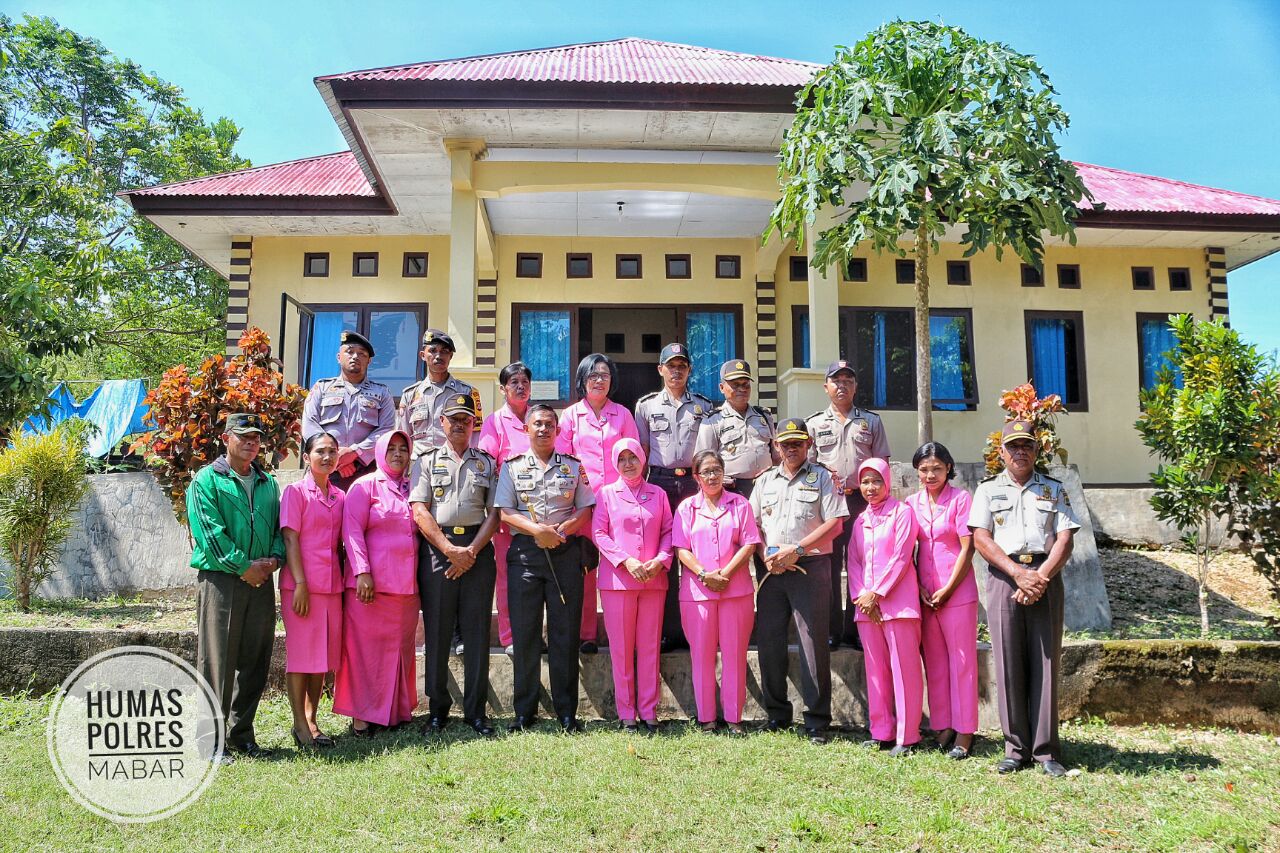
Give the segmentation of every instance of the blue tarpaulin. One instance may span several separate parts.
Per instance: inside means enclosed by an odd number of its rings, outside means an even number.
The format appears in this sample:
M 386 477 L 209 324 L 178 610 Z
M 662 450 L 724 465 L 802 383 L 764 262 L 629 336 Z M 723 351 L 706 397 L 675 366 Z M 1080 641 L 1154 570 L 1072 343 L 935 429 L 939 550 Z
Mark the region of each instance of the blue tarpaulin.
M 105 457 L 126 435 L 153 430 L 154 426 L 144 424 L 143 419 L 150 409 L 142 403 L 147 390 L 142 379 L 127 380 L 111 380 L 104 382 L 83 402 L 77 403 L 65 384 L 61 382 L 49 395 L 50 405 L 48 415 L 29 417 L 22 428 L 25 433 L 47 433 L 67 418 L 78 417 L 94 424 L 99 429 L 90 439 L 86 452 L 93 457 Z

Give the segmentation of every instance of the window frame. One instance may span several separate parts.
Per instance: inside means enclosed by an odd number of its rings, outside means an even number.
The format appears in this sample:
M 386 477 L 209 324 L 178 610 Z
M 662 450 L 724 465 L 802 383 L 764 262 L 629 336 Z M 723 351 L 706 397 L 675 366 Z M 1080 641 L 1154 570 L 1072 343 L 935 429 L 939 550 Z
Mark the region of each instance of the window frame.
M 307 278 L 314 277 L 329 277 L 331 268 L 330 252 L 308 252 L 304 254 L 304 262 L 303 277 Z M 311 270 L 311 262 L 314 260 L 323 260 L 325 264 L 325 269 L 323 273 L 313 273 Z
M 845 281 L 851 283 L 866 283 L 869 279 L 869 262 L 867 257 L 858 256 L 847 259 L 842 272 Z M 860 277 L 855 277 L 852 273 L 852 266 L 855 262 L 860 264 L 862 272 Z
M 378 277 L 379 273 L 379 252 L 353 252 L 352 259 L 352 277 Z M 373 264 L 373 271 L 369 273 L 360 273 L 359 268 L 361 260 L 372 260 Z
M 719 279 L 739 279 L 742 277 L 741 266 L 741 255 L 716 255 L 715 260 L 715 277 Z M 732 263 L 732 274 L 722 274 L 721 269 L 721 263 Z
M 593 264 L 592 253 L 580 252 L 571 252 L 566 254 L 566 266 L 565 273 L 566 279 L 588 279 L 593 278 Z M 581 274 L 575 274 L 572 269 L 575 262 L 581 262 L 586 261 L 586 272 Z
M 1085 347 L 1084 322 L 1083 311 L 1045 310 L 1026 309 L 1024 313 L 1024 342 L 1025 346 L 1027 375 L 1034 378 L 1034 370 L 1031 329 L 1033 320 L 1073 320 L 1075 324 L 1075 340 L 1079 376 L 1078 380 L 1081 398 L 1079 403 L 1072 404 L 1063 399 L 1064 406 L 1070 406 L 1070 412 L 1088 412 L 1088 386 L 1087 357 Z
M 429 252 L 406 252 L 403 254 L 402 267 L 402 277 L 407 278 L 427 278 L 429 273 Z M 419 258 L 422 260 L 423 269 L 421 273 L 413 272 L 410 269 L 410 261 Z
M 894 267 L 895 275 L 895 283 L 903 285 L 914 285 L 916 272 L 914 259 L 896 258 Z M 904 278 L 904 271 L 909 270 L 911 275 L 907 278 Z
M 1168 272 L 1169 290 L 1172 292 L 1189 292 L 1193 290 L 1191 271 L 1189 267 L 1169 267 Z M 1185 286 L 1175 286 L 1174 277 L 1175 272 L 1185 275 Z
M 1137 358 L 1136 362 L 1137 376 L 1137 388 L 1139 395 L 1145 390 L 1143 386 L 1143 366 L 1144 362 L 1143 341 L 1143 324 L 1148 321 L 1161 320 L 1166 326 L 1170 319 L 1176 316 L 1179 312 L 1174 311 L 1158 312 L 1135 312 L 1135 325 L 1137 345 Z
M 1072 289 L 1077 290 L 1082 289 L 1082 281 L 1079 264 L 1064 264 L 1060 263 L 1056 265 L 1057 275 L 1057 284 L 1060 289 Z M 1068 284 L 1063 282 L 1063 273 L 1069 270 L 1073 270 L 1075 274 L 1075 284 Z
M 1045 287 L 1043 269 L 1038 270 L 1034 265 L 1023 263 L 1020 266 L 1020 283 L 1021 287 Z
M 666 279 L 675 280 L 687 280 L 692 278 L 692 262 L 690 254 L 666 254 L 664 257 L 664 270 Z M 686 264 L 686 270 L 684 275 L 673 275 L 671 269 L 672 263 L 682 261 Z
M 1154 272 L 1154 267 L 1148 266 L 1131 266 L 1131 282 L 1133 291 L 1151 292 L 1156 290 L 1156 282 Z M 1145 286 L 1140 286 L 1138 282 L 1139 274 L 1145 273 L 1149 281 L 1149 285 Z
M 788 258 L 788 280 L 792 282 L 808 282 L 809 258 L 805 255 L 790 255 Z M 803 274 L 798 276 L 798 272 Z
M 615 278 L 621 280 L 634 280 L 643 278 L 643 263 L 641 254 L 615 254 Z M 623 262 L 635 261 L 636 266 L 636 270 L 635 274 L 624 274 L 622 270 Z
M 515 277 L 520 278 L 541 278 L 543 273 L 543 254 L 540 252 L 517 252 L 515 266 Z M 522 267 L 522 261 L 530 261 L 536 263 L 536 272 L 523 272 Z
M 946 263 L 946 284 L 953 286 L 971 286 L 972 283 L 971 274 L 970 262 L 966 260 L 948 260 Z M 963 270 L 963 281 L 952 281 L 952 274 L 953 270 Z
M 299 384 L 306 388 L 312 387 L 319 377 L 312 377 L 307 356 L 310 348 L 315 313 L 357 312 L 359 316 L 356 331 L 367 337 L 370 332 L 372 313 L 386 311 L 418 312 L 422 332 L 429 328 L 430 302 L 366 302 L 320 303 L 299 303 L 312 315 L 306 318 L 309 324 L 305 331 L 300 328 L 297 348 L 299 369 Z M 425 377 L 425 364 L 419 356 L 419 350 L 415 348 L 415 383 Z M 398 405 L 400 389 L 391 389 Z

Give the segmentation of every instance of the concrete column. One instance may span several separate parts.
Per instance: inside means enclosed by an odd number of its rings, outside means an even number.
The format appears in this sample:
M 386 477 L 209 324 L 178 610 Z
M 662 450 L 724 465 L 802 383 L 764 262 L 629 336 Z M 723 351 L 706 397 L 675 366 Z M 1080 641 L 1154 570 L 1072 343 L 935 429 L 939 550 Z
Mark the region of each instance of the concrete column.
M 443 142 L 450 157 L 452 194 L 451 202 L 449 296 L 447 330 L 455 342 L 456 350 L 453 362 L 455 368 L 475 367 L 475 341 L 477 262 L 477 200 L 473 184 L 473 166 L 476 156 L 484 150 L 483 141 L 468 139 L 448 139 Z
M 808 293 L 810 338 L 809 345 L 810 364 L 812 369 L 825 371 L 826 366 L 839 358 L 839 298 L 838 289 L 839 277 L 832 268 L 818 269 L 808 266 Z M 830 218 L 820 212 L 818 220 L 814 225 L 806 229 L 805 244 L 807 257 L 812 259 L 814 252 L 813 245 L 817 232 L 827 224 Z

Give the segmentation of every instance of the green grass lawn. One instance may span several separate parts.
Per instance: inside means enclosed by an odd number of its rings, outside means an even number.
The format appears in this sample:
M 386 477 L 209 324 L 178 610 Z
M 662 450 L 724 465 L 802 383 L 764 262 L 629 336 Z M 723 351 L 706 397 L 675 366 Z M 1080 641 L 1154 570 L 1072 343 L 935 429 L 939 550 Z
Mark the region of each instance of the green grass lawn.
M 703 735 L 674 722 L 656 739 L 624 735 L 605 723 L 590 724 L 586 737 L 565 738 L 546 723 L 541 731 L 484 742 L 457 725 L 438 741 L 424 741 L 415 727 L 365 740 L 341 739 L 337 748 L 321 755 L 302 754 L 287 745 L 288 706 L 279 695 L 268 698 L 259 717 L 260 742 L 280 749 L 270 760 L 242 761 L 224 769 L 200 801 L 172 819 L 144 826 L 117 826 L 78 807 L 57 783 L 45 752 L 45 700 L 0 698 L 0 849 L 314 849 L 729 850 L 819 849 L 928 850 L 1191 850 L 1280 849 L 1280 745 L 1273 736 L 1075 723 L 1064 726 L 1065 762 L 1084 771 L 1077 777 L 1054 781 L 1035 771 L 1002 778 L 994 773 L 998 744 L 982 739 L 973 760 L 955 763 L 934 752 L 896 761 L 857 746 L 863 732 L 818 748 L 795 736 L 757 734 L 745 739 Z M 346 721 L 326 715 L 321 724 L 337 735 Z

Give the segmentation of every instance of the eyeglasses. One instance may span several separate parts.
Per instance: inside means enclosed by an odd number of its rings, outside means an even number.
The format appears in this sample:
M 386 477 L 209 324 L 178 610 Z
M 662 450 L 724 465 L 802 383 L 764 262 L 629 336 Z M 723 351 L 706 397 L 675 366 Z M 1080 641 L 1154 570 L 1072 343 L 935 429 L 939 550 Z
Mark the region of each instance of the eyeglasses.
M 610 373 L 606 372 L 602 373 L 598 372 L 592 372 L 587 375 L 587 381 L 606 381 L 611 380 L 612 377 Z
M 718 479 L 724 476 L 724 470 L 721 468 L 712 468 L 697 472 L 698 475 L 704 479 Z

